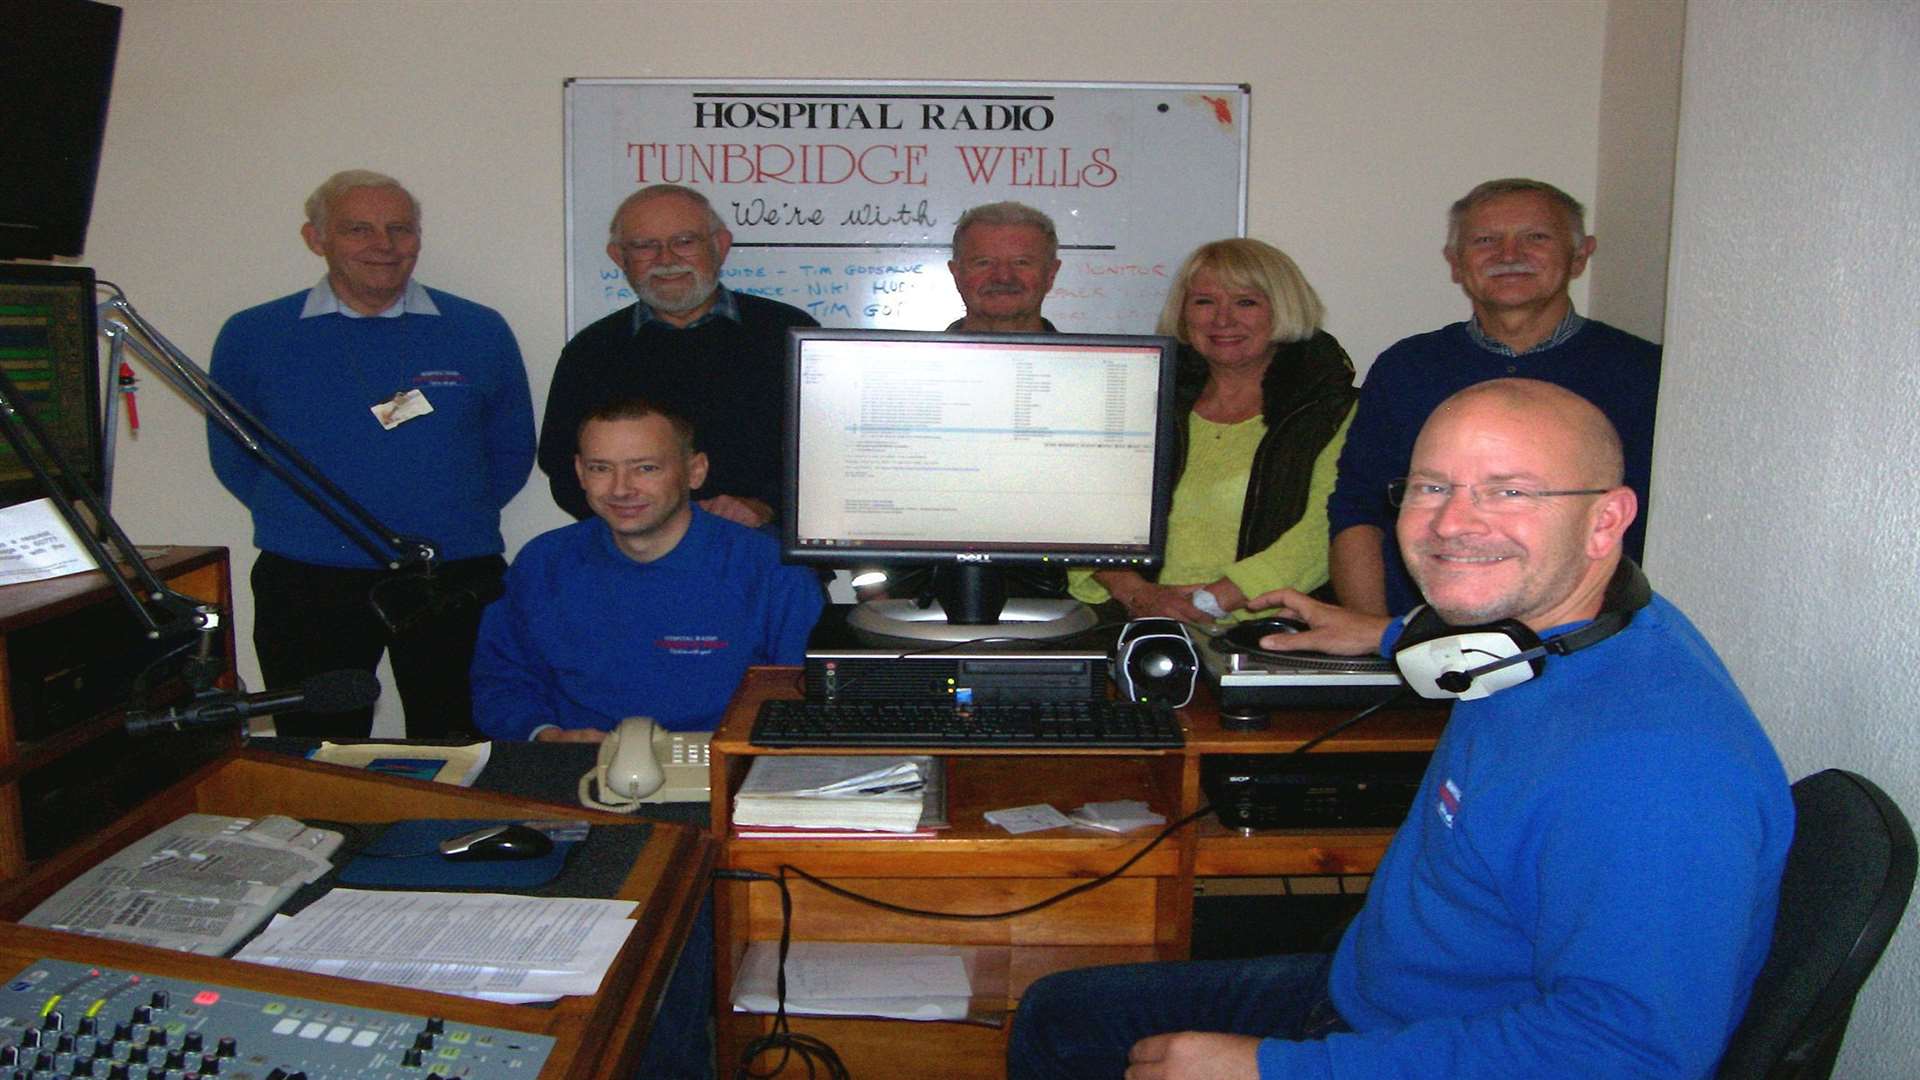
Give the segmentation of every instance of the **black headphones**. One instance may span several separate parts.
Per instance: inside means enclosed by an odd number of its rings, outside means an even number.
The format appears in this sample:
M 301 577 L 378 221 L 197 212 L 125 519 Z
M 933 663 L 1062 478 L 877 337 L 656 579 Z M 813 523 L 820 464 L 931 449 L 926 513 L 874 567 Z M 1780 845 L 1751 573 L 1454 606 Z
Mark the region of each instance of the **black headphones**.
M 1644 574 L 1633 561 L 1623 556 L 1607 587 L 1601 611 L 1588 626 L 1544 642 L 1529 628 L 1514 618 L 1465 628 L 1448 625 L 1430 606 L 1422 605 L 1409 615 L 1392 657 L 1403 678 L 1415 692 L 1426 698 L 1474 700 L 1530 679 L 1543 672 L 1547 655 L 1565 655 L 1590 647 L 1628 627 L 1635 613 L 1649 603 L 1653 592 Z

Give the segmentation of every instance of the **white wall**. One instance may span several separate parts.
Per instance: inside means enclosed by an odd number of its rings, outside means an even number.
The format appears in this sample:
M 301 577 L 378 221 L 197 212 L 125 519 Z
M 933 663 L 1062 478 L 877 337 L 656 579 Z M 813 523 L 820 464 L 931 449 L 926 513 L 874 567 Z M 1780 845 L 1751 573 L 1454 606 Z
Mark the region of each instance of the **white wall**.
M 1685 4 L 1680 0 L 1611 0 L 1607 17 L 1599 123 L 1598 176 L 1593 205 L 1606 226 L 1589 273 L 1592 314 L 1619 327 L 1656 342 L 1663 339 L 1673 165 L 1677 127 Z
M 500 309 L 518 333 L 540 407 L 562 334 L 561 82 L 568 76 L 922 77 L 1089 81 L 1249 82 L 1253 87 L 1251 232 L 1290 250 L 1331 308 L 1331 325 L 1362 367 L 1397 337 L 1461 318 L 1466 308 L 1439 259 L 1445 206 L 1481 178 L 1541 175 L 1586 198 L 1593 194 L 1606 7 L 1600 0 L 1548 4 L 1522 0 L 1340 4 L 1247 0 L 1030 3 L 1026 0 L 710 3 L 698 6 L 657 2 L 308 2 L 128 0 L 100 188 L 85 261 L 127 288 L 139 309 L 202 362 L 222 320 L 235 310 L 308 285 L 322 269 L 297 238 L 300 201 L 330 171 L 357 165 L 400 176 L 426 204 L 421 279 Z M 138 439 L 122 439 L 115 508 L 137 540 L 227 544 L 235 549 L 239 627 L 250 633 L 250 532 L 244 511 L 210 477 L 197 415 L 150 379 Z M 508 548 L 562 521 L 538 475 L 507 512 Z M 250 647 L 243 642 L 242 673 L 257 678 Z
M 1838 765 L 1876 780 L 1920 820 L 1920 673 L 1911 650 L 1920 598 L 1920 505 L 1913 482 L 1920 435 L 1920 93 L 1920 7 L 1912 3 L 1771 4 L 1693 0 L 1688 10 L 1665 366 L 1657 434 L 1650 560 L 1663 590 L 1689 611 L 1720 651 L 1766 724 L 1793 776 Z M 1920 991 L 1920 917 L 1914 908 L 1860 1000 L 1836 1076 L 1896 1078 L 1920 1076 L 1920 1040 L 1912 1019 Z

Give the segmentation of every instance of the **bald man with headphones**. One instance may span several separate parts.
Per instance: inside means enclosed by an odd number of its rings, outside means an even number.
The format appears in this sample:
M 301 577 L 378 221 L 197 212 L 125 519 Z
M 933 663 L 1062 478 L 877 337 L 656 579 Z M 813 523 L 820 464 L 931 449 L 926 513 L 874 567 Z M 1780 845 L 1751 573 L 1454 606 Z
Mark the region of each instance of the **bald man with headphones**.
M 1653 592 L 1620 547 L 1638 502 L 1622 481 L 1620 441 L 1599 409 L 1565 389 L 1532 380 L 1493 380 L 1442 402 L 1418 436 L 1408 477 L 1393 484 L 1399 545 L 1429 604 L 1395 621 L 1356 614 L 1286 590 L 1253 600 L 1308 623 L 1307 631 L 1266 639 L 1265 648 L 1392 655 L 1415 690 L 1459 699 L 1411 810 L 1375 874 L 1364 906 L 1332 955 L 1118 966 L 1060 973 L 1035 983 L 1023 998 L 1008 1050 L 1010 1078 L 1122 1076 L 1132 1080 L 1328 1077 L 1707 1077 L 1740 1018 L 1768 945 L 1793 818 L 1786 776 L 1765 734 L 1710 646 L 1675 607 Z

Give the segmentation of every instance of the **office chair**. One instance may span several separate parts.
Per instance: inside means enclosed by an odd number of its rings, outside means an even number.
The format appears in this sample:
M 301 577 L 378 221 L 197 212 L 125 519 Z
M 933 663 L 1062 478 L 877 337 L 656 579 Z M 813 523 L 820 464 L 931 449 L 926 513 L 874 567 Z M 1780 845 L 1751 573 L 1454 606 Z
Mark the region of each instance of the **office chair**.
M 1797 824 L 1782 880 L 1779 909 L 1769 954 L 1756 980 L 1748 1008 L 1721 1061 L 1716 1080 L 1823 1080 L 1830 1076 L 1858 992 L 1890 940 L 1908 902 L 1917 871 L 1914 831 L 1898 807 L 1876 785 L 1855 773 L 1834 769 L 1807 776 L 1792 786 Z

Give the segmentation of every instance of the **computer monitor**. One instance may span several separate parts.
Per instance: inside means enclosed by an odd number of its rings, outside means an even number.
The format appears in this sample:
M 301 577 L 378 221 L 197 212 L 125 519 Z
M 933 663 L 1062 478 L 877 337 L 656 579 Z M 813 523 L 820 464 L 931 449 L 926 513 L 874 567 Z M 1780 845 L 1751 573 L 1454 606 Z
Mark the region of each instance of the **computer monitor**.
M 85 267 L 0 263 L 0 365 L 21 395 L 20 404 L 40 421 L 81 482 L 96 496 L 102 493 L 102 438 L 94 273 Z M 0 505 L 11 505 L 47 494 L 8 442 L 0 438 Z
M 1067 334 L 973 334 L 808 328 L 789 331 L 784 553 L 791 560 L 843 567 L 928 565 L 934 567 L 934 603 L 900 597 L 859 605 L 848 624 L 866 635 L 909 642 L 1068 637 L 1095 624 L 1090 610 L 1072 600 L 1006 601 L 1003 570 L 1023 566 L 1149 569 L 1162 562 L 1172 483 L 1174 341 L 1163 337 Z

